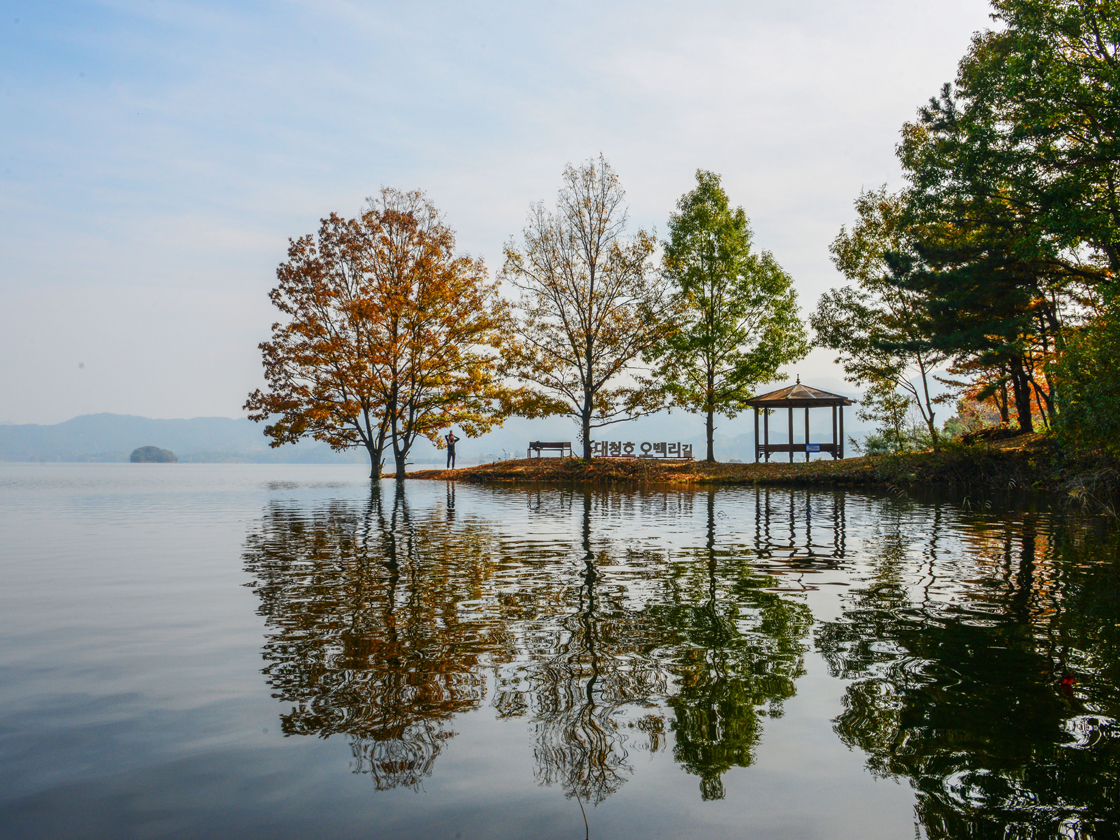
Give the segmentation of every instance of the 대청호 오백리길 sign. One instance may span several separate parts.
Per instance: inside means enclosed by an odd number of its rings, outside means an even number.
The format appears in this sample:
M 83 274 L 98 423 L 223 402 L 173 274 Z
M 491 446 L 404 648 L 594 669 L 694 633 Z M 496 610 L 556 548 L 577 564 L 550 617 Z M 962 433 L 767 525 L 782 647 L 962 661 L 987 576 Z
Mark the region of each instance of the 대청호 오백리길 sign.
M 609 458 L 614 457 L 641 458 L 676 459 L 692 459 L 692 445 L 678 442 L 642 442 L 638 444 L 630 442 L 591 441 L 591 457 Z

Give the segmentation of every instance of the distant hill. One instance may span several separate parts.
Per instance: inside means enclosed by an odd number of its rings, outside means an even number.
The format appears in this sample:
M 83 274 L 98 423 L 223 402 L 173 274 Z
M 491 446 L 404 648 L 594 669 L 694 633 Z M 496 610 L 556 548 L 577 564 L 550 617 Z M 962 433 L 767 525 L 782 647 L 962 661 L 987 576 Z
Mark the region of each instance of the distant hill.
M 80 416 L 56 425 L 0 425 L 0 461 L 128 462 L 131 451 L 141 446 L 154 446 L 173 451 L 181 463 L 368 463 L 368 456 L 361 448 L 339 453 L 314 440 L 272 449 L 263 434 L 263 426 L 244 419 L 216 417 L 167 420 L 105 413 Z M 578 449 L 577 425 L 569 418 L 526 419 L 511 418 L 500 428 L 474 439 L 467 439 L 459 429 L 458 459 L 465 464 L 524 457 L 529 440 L 571 441 Z M 595 439 L 611 441 L 667 441 L 693 444 L 694 458 L 704 458 L 703 417 L 678 411 L 612 425 L 596 431 Z M 753 413 L 747 412 L 734 419 L 717 418 L 716 456 L 720 461 L 753 460 Z M 445 462 L 445 454 L 424 440 L 417 440 L 408 460 L 415 465 L 437 465 Z M 824 412 L 814 412 L 814 440 L 830 436 L 829 419 Z M 845 420 L 846 435 L 861 437 L 868 431 L 849 408 Z M 771 432 L 772 442 L 784 441 L 785 417 L 772 419 Z M 799 440 L 803 422 L 799 413 L 795 428 Z M 385 454 L 386 467 L 392 469 L 392 451 Z

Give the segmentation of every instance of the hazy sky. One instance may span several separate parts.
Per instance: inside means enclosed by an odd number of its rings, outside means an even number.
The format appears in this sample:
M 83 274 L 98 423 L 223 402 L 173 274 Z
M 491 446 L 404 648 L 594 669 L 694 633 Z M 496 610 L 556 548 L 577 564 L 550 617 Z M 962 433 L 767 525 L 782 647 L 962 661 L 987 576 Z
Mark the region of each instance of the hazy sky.
M 664 233 L 667 216 L 700 167 L 720 173 L 730 197 L 750 216 L 757 240 L 793 275 L 805 314 L 824 290 L 840 282 L 827 251 L 860 189 L 900 183 L 893 152 L 901 125 L 953 74 L 973 32 L 989 26 L 988 5 L 980 0 L 808 0 L 799 3 L 757 2 L 512 3 L 210 2 L 5 2 L 0 37 L 0 422 L 53 423 L 101 410 L 158 417 L 239 416 L 247 392 L 261 384 L 258 344 L 275 318 L 267 297 L 289 238 L 313 231 L 329 211 L 353 215 L 379 186 L 425 189 L 458 234 L 459 246 L 499 269 L 502 243 L 521 230 L 531 201 L 554 201 L 563 167 L 603 152 L 627 189 L 632 222 Z M 796 367 L 806 381 L 840 385 L 828 352 L 818 351 Z

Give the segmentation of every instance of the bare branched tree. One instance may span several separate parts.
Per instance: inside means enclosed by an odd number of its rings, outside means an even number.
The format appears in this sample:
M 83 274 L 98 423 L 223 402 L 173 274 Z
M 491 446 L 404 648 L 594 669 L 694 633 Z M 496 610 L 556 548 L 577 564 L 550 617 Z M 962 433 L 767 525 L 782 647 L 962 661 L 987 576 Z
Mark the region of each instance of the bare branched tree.
M 570 415 L 578 421 L 585 460 L 591 458 L 591 429 L 645 414 L 658 408 L 658 393 L 636 367 L 637 359 L 665 332 L 667 297 L 653 270 L 650 258 L 655 248 L 655 239 L 642 229 L 629 237 L 624 233 L 628 219 L 621 183 L 603 156 L 577 167 L 567 166 L 555 213 L 540 203 L 532 206 L 521 249 L 510 242 L 506 247 L 502 278 L 521 291 L 516 333 L 508 347 L 506 373 L 526 383 L 516 394 L 510 409 L 525 416 Z

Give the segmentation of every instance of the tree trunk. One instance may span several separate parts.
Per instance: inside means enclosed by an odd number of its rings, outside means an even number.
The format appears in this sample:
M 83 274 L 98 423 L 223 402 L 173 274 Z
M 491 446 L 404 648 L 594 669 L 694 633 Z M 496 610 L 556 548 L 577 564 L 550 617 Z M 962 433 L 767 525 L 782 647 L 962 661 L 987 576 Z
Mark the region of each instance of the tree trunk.
M 714 450 L 714 376 L 712 363 L 709 361 L 707 365 L 706 421 L 706 462 L 715 463 Z
M 588 462 L 592 461 L 591 436 L 591 429 L 590 422 L 592 410 L 592 396 L 591 392 L 585 390 L 585 397 L 583 409 L 581 413 L 581 430 L 583 449 L 583 461 Z
M 392 438 L 395 467 L 395 479 L 402 480 L 406 478 L 406 467 L 407 455 L 410 447 L 401 445 L 399 436 L 394 428 L 394 433 Z
M 363 414 L 361 420 L 355 424 L 361 439 L 371 460 L 371 481 L 379 481 L 384 464 L 384 454 L 386 443 L 386 433 L 389 419 L 383 415 L 377 426 L 375 432 L 370 417 L 370 406 L 363 406 Z
M 1033 433 L 1033 423 L 1031 401 L 1030 383 L 1023 366 L 1021 358 L 1012 358 L 1011 363 L 1011 375 L 1018 422 L 1022 433 Z
M 398 386 L 393 384 L 389 398 L 386 403 L 386 410 L 390 419 L 389 426 L 389 437 L 391 441 L 395 465 L 395 477 L 399 480 L 405 479 L 405 464 L 407 449 L 402 450 L 400 442 L 402 437 L 400 429 L 400 420 L 398 416 L 398 401 L 399 395 Z
M 706 414 L 706 439 L 707 443 L 706 454 L 706 461 L 709 463 L 715 463 L 714 450 L 714 409 L 710 404 Z
M 371 481 L 377 481 L 380 479 L 382 464 L 382 450 L 371 446 L 366 446 L 371 462 L 371 470 L 370 477 Z
M 929 390 L 928 383 L 928 375 L 924 361 L 920 355 L 918 356 L 920 373 L 923 389 L 925 409 L 922 413 L 930 433 L 933 448 L 936 452 L 940 447 L 940 439 L 935 420 L 935 412 Z

